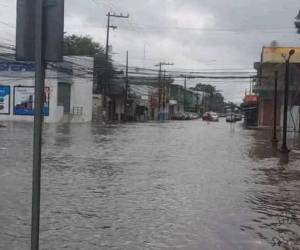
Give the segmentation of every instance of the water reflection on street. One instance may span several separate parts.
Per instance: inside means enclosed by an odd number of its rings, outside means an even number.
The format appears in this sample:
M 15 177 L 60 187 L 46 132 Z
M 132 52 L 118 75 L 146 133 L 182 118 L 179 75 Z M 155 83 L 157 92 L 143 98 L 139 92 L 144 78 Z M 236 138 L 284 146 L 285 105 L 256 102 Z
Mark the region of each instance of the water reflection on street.
M 291 162 L 286 166 L 279 165 L 278 156 L 270 144 L 271 131 L 244 130 L 240 124 L 208 123 L 198 120 L 175 122 L 107 125 L 88 124 L 74 125 L 45 125 L 43 145 L 42 199 L 41 210 L 41 249 L 78 249 L 82 250 L 105 249 L 218 249 L 223 250 L 244 249 L 248 250 L 273 249 L 300 249 L 300 137 L 291 139 L 290 143 L 294 149 L 291 154 Z M 10 124 L 0 130 L 0 200 L 0 249 L 30 249 L 30 230 L 32 147 L 32 124 Z

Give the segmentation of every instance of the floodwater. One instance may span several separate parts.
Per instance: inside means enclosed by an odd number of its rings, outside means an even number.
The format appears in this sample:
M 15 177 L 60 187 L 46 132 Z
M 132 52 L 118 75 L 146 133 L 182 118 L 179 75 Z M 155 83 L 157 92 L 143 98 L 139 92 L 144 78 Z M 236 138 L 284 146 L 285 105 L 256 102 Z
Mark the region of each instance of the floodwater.
M 209 123 L 198 120 L 160 123 L 151 123 L 108 125 L 87 124 L 79 125 L 47 125 L 44 130 L 42 182 L 40 250 L 55 250 L 68 249 L 72 250 L 121 249 L 172 249 L 223 250 L 300 249 L 300 138 L 291 139 L 290 144 L 293 149 L 289 165 L 283 166 L 279 164 L 278 157 L 270 145 L 270 132 L 266 131 L 244 130 L 240 124 Z M 32 123 L 8 123 L 6 128 L 0 128 L 0 250 L 30 249 L 31 176 L 32 162 Z

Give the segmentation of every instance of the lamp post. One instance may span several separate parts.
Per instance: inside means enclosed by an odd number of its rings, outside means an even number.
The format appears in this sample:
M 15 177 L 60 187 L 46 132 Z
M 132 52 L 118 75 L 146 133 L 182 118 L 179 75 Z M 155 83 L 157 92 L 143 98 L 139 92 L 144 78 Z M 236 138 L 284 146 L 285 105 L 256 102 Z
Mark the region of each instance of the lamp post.
M 274 96 L 273 119 L 273 135 L 272 142 L 274 146 L 276 146 L 278 142 L 277 135 L 277 100 L 278 90 L 277 92 L 278 86 L 278 71 L 275 71 L 274 74 L 274 84 L 275 82 L 274 91 Z
M 284 100 L 284 108 L 283 127 L 283 131 L 282 144 L 280 149 L 281 155 L 281 160 L 286 163 L 288 162 L 288 158 L 289 150 L 287 147 L 286 139 L 287 135 L 287 117 L 288 105 L 289 85 L 289 69 L 290 59 L 295 52 L 295 50 L 293 49 L 289 51 L 289 55 L 288 58 L 285 59 L 286 70 L 285 75 L 285 81 Z

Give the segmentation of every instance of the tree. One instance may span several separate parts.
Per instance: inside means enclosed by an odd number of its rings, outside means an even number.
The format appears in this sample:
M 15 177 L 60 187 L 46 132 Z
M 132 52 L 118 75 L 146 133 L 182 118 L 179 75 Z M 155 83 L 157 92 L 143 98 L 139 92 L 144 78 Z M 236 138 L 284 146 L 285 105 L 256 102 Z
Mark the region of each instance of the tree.
M 300 9 L 299 12 L 295 19 L 295 23 L 294 23 L 297 30 L 297 33 L 300 34 Z
M 214 86 L 207 84 L 202 84 L 200 83 L 196 85 L 195 88 L 192 89 L 194 90 L 203 92 L 208 93 L 212 96 L 213 96 L 213 93 L 216 92 L 216 88 Z
M 100 90 L 101 92 L 100 88 L 101 86 L 104 87 L 111 81 L 114 75 L 115 71 L 112 63 L 110 59 L 109 59 L 108 63 L 106 60 L 106 56 L 102 53 L 99 53 L 95 55 L 94 60 L 94 69 L 95 87 L 98 93 Z
M 93 39 L 89 36 L 83 36 L 71 35 L 69 36 L 65 36 L 64 41 L 64 55 L 69 56 L 87 56 L 94 57 L 94 88 L 97 92 L 101 91 L 100 86 L 104 87 L 104 85 L 111 81 L 112 77 L 113 79 L 114 70 L 110 57 L 107 62 L 106 57 L 103 47 L 98 43 L 93 41 Z
M 65 36 L 64 41 L 64 54 L 68 56 L 68 55 L 79 56 L 90 56 L 92 57 L 98 54 L 104 54 L 104 50 L 102 46 L 98 43 L 93 41 L 91 37 L 89 36 L 83 36 L 72 35 L 68 36 Z
M 222 94 L 218 91 L 216 89 L 214 86 L 207 84 L 203 84 L 199 83 L 193 88 L 191 89 L 198 91 L 204 92 L 209 94 L 210 95 L 203 97 L 205 98 L 204 102 L 206 103 L 208 109 L 214 111 L 222 113 L 224 109 L 224 98 Z

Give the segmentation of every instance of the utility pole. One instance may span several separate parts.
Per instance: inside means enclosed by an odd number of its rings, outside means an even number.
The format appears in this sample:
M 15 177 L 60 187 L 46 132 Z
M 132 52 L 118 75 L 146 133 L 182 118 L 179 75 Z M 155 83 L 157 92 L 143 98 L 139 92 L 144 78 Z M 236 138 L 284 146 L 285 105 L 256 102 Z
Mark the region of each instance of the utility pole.
M 159 100 L 160 107 L 159 120 L 162 121 L 165 119 L 165 113 L 164 115 L 165 110 L 164 101 L 164 92 L 165 92 L 164 88 L 164 84 L 161 78 L 162 78 L 162 66 L 170 66 L 174 65 L 174 63 L 164 62 L 160 62 L 154 66 L 159 66 L 159 79 L 160 93 L 160 102 Z
M 275 82 L 274 91 L 274 95 L 273 116 L 273 136 L 272 141 L 273 145 L 277 145 L 278 141 L 277 136 L 277 106 L 278 84 L 278 71 L 275 71 L 274 74 L 275 79 L 274 84 Z
M 123 18 L 127 19 L 129 18 L 129 14 L 125 15 L 121 14 L 123 13 L 117 14 L 108 12 L 107 17 L 107 28 L 106 45 L 106 59 L 108 62 L 109 58 L 109 41 L 110 29 L 112 29 L 114 30 L 118 28 L 117 26 L 111 25 L 111 17 L 118 18 Z
M 281 154 L 281 161 L 284 163 L 288 163 L 289 148 L 288 150 L 286 139 L 287 141 L 287 117 L 288 105 L 289 85 L 289 68 L 290 60 L 291 56 L 295 53 L 295 50 L 293 49 L 289 51 L 289 55 L 287 59 L 285 59 L 286 68 L 285 77 L 285 82 L 284 101 L 284 108 L 283 127 L 283 136 L 281 148 L 280 150 Z
M 166 106 L 167 102 L 166 101 L 167 97 L 166 99 L 167 95 L 166 86 L 166 70 L 164 70 L 163 81 L 163 120 L 166 120 L 167 119 L 166 112 L 167 114 Z
M 184 79 L 184 98 L 183 107 L 185 113 L 186 96 L 186 92 L 187 84 L 187 78 L 185 74 Z
M 106 60 L 108 63 L 109 57 L 109 43 L 110 33 L 110 29 L 113 29 L 114 30 L 118 28 L 117 26 L 111 25 L 111 17 L 120 18 L 129 18 L 129 14 L 128 13 L 125 17 L 123 14 L 117 15 L 114 13 L 112 13 L 108 12 L 107 17 L 107 28 L 106 45 Z
M 105 75 L 109 76 L 108 75 L 109 57 L 109 43 L 110 33 L 110 29 L 112 29 L 114 30 L 118 28 L 117 26 L 111 25 L 111 17 L 118 18 L 129 18 L 129 14 L 126 15 L 126 16 L 121 13 L 120 14 L 116 14 L 114 13 L 108 12 L 107 17 L 107 27 L 106 44 L 105 56 L 106 60 L 106 71 L 107 71 Z M 103 106 L 106 110 L 106 86 L 104 86 L 103 91 Z M 106 115 L 107 117 L 107 114 Z
M 129 65 L 129 59 L 128 50 L 126 53 L 126 83 L 125 90 L 124 107 L 124 119 L 125 123 L 127 121 L 128 111 L 127 105 L 128 99 L 128 95 L 129 79 L 128 71 Z
M 163 110 L 162 111 L 163 101 L 163 93 L 162 78 L 162 64 L 160 61 L 159 66 L 159 91 L 160 89 L 159 94 L 160 92 L 159 99 L 159 118 L 160 122 L 162 120 L 162 116 Z
M 109 40 L 110 30 L 111 28 L 116 29 L 116 27 L 111 26 L 110 23 L 110 16 L 111 18 L 110 12 L 108 12 L 107 17 L 107 27 L 106 42 L 106 49 L 105 51 L 106 55 L 105 53 L 106 62 L 108 61 L 109 53 Z

